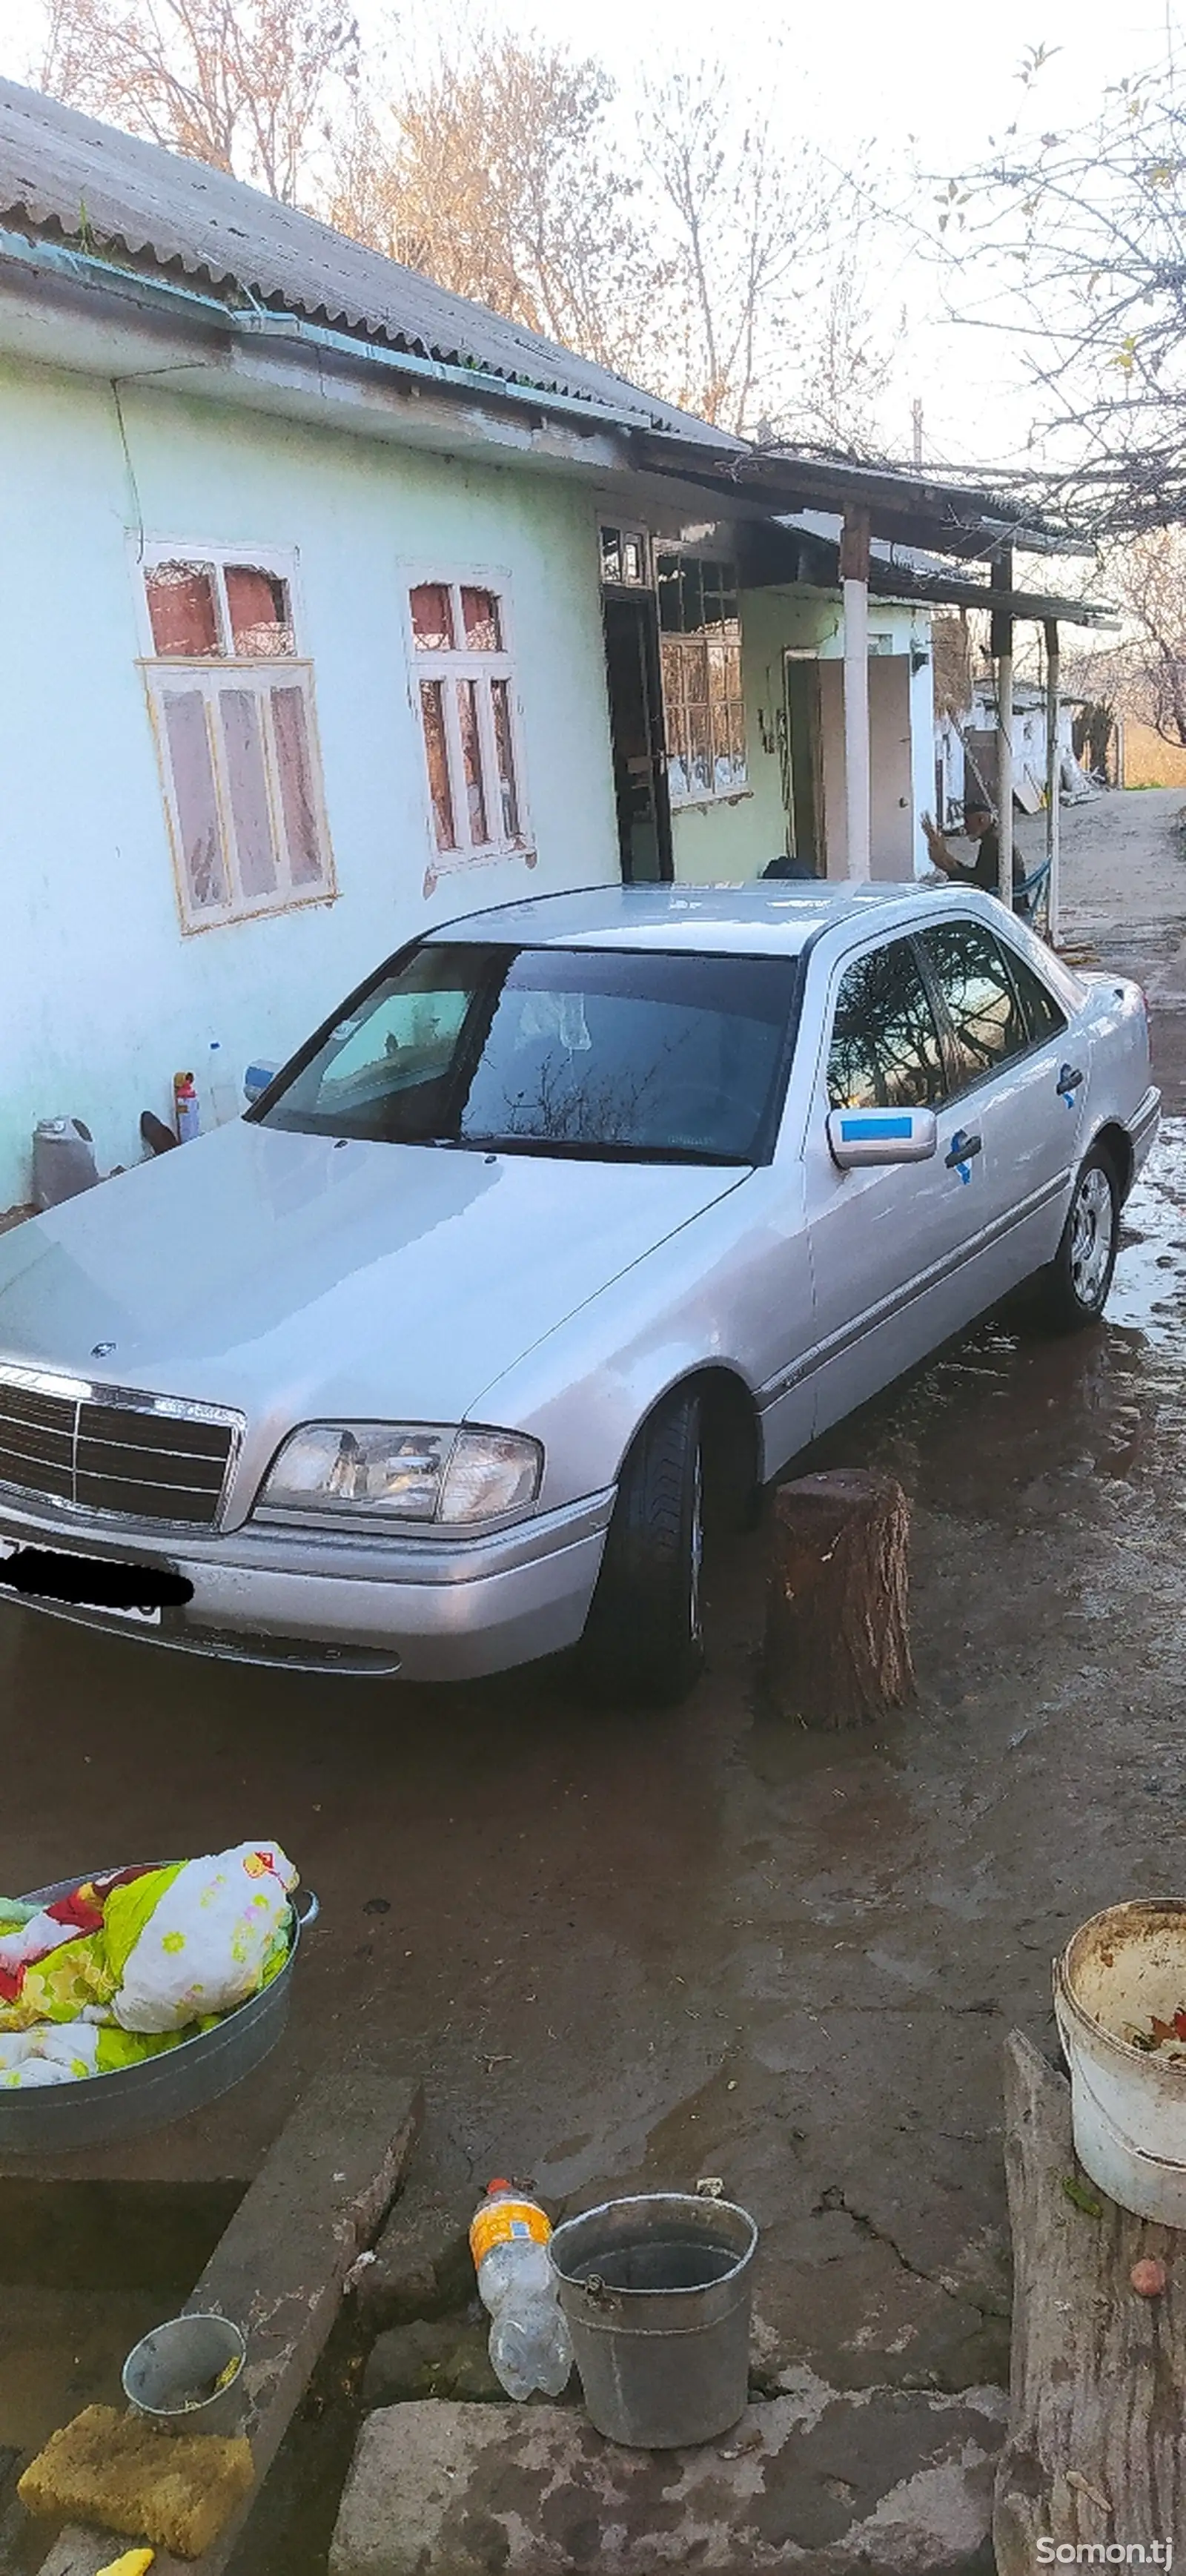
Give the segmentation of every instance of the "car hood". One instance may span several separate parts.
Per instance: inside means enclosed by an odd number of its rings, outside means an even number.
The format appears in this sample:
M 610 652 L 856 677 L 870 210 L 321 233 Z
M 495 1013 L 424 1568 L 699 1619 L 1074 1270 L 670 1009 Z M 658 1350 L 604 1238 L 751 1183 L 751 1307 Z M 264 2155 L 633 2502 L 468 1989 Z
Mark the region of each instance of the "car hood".
M 479 1407 L 483 1391 L 571 1313 L 740 1181 L 738 1170 L 586 1162 L 323 1139 L 237 1122 L 121 1176 L 0 1237 L 0 1359 L 238 1408 L 260 1426 L 316 1418 L 461 1419 Z

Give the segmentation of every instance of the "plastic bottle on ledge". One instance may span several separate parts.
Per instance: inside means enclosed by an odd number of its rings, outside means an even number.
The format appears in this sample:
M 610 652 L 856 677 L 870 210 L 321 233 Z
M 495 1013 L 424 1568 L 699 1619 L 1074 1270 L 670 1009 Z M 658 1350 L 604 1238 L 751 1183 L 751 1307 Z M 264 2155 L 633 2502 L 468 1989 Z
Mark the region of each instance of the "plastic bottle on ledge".
M 240 1103 L 220 1042 L 216 1039 L 210 1042 L 208 1059 L 207 1090 L 208 1124 L 212 1127 L 231 1122 L 239 1115 Z
M 556 2398 L 568 2382 L 573 2355 L 567 2324 L 560 2309 L 547 2252 L 552 2227 L 543 2210 L 502 2178 L 491 2181 L 470 2228 L 470 2242 L 481 2298 L 491 2317 L 489 2352 L 494 2372 L 509 2396 L 520 2403 L 537 2390 Z
M 196 1085 L 193 1073 L 189 1071 L 178 1071 L 174 1077 L 174 1104 L 177 1139 L 181 1144 L 194 1138 L 200 1133 L 200 1110 Z

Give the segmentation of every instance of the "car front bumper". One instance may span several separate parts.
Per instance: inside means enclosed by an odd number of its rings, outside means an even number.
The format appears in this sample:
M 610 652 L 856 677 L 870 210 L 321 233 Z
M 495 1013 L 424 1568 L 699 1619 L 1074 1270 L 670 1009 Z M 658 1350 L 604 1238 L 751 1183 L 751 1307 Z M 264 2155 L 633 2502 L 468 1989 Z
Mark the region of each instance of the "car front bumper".
M 130 1624 L 120 1614 L 2 1590 L 0 1597 L 90 1629 L 227 1659 L 309 1670 L 395 1675 L 413 1681 L 470 1679 L 504 1670 L 574 1645 L 584 1631 L 615 1497 L 611 1489 L 480 1539 L 374 1538 L 252 1524 L 220 1537 L 93 1521 L 31 1509 L 29 1498 L 0 1492 L 0 1539 L 100 1562 L 164 1567 L 193 1583 L 193 1595 L 183 1609 L 164 1609 L 158 1625 Z

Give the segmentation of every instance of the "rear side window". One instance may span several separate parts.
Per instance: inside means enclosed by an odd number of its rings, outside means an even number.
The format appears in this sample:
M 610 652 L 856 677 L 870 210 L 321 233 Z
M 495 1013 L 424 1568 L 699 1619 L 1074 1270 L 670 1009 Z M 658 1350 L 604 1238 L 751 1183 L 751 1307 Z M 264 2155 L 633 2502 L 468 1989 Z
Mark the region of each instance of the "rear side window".
M 1025 1051 L 1032 1038 L 1006 958 L 997 940 L 978 923 L 970 921 L 925 932 L 922 943 L 929 968 L 942 995 L 951 1025 L 955 1057 L 955 1089 L 961 1091 Z
M 1010 947 L 1009 965 L 1022 1002 L 1032 1042 L 1036 1043 L 1064 1030 L 1067 1025 L 1066 1015 L 1030 964 Z
M 903 938 L 867 953 L 847 968 L 839 984 L 827 1070 L 828 1097 L 831 1107 L 924 1107 L 941 1102 L 946 1089 L 942 1049 L 930 1000 L 911 942 Z

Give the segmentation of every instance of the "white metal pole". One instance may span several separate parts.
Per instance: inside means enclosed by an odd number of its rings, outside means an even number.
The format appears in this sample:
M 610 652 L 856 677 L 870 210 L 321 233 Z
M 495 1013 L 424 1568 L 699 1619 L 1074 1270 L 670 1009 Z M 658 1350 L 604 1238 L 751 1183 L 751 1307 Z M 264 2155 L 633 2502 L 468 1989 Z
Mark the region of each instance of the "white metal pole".
M 850 880 L 868 881 L 871 874 L 871 792 L 868 651 L 868 599 L 869 513 L 851 507 L 845 512 L 841 546 L 841 561 L 844 643 L 843 688 L 847 857 L 846 873 Z
M 1046 846 L 1049 866 L 1048 887 L 1048 934 L 1051 946 L 1057 946 L 1060 930 L 1060 789 L 1061 784 L 1060 717 L 1060 659 L 1058 623 L 1049 619 L 1045 625 L 1047 700 L 1047 801 Z
M 1014 821 L 1013 814 L 1013 724 L 1014 714 L 1013 653 L 1011 648 L 998 656 L 998 722 L 997 777 L 999 866 L 999 890 L 1002 901 L 1012 907 Z

